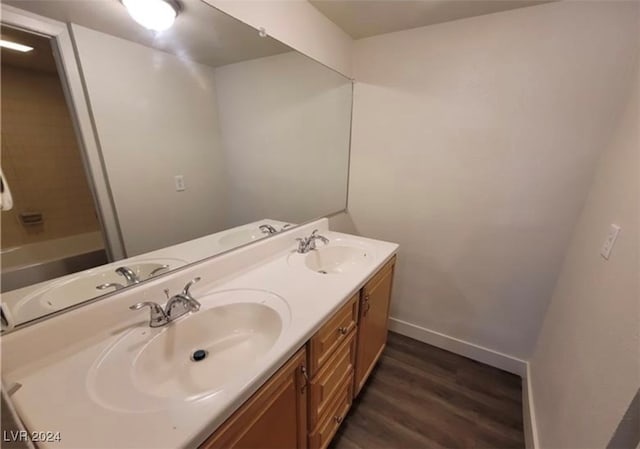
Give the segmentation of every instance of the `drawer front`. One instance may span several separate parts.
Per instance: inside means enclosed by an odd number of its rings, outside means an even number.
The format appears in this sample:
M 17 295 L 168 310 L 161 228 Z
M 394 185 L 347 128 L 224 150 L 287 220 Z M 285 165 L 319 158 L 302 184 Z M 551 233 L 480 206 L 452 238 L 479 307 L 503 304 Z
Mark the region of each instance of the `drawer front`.
M 342 308 L 329 319 L 311 339 L 309 345 L 309 363 L 310 375 L 313 377 L 343 341 L 345 341 L 350 332 L 355 328 L 357 320 L 358 313 L 359 293 L 356 293 Z
M 335 399 L 328 408 L 319 425 L 309 436 L 309 449 L 326 449 L 345 417 L 352 403 L 353 391 L 353 383 L 350 376 L 345 383 L 341 385 L 339 392 Z
M 333 354 L 313 378 L 310 384 L 309 395 L 309 428 L 314 429 L 331 404 L 345 382 L 349 379 L 353 379 L 355 359 L 355 352 L 356 332 L 354 328 L 348 335 L 347 338 Z

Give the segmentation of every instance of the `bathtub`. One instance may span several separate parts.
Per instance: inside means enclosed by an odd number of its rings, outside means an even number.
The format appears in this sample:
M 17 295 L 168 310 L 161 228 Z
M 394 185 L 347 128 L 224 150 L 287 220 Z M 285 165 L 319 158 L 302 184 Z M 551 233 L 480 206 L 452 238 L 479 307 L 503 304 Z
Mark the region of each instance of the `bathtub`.
M 108 263 L 101 232 L 92 232 L 3 249 L 0 253 L 1 279 L 1 291 L 6 292 L 90 268 Z

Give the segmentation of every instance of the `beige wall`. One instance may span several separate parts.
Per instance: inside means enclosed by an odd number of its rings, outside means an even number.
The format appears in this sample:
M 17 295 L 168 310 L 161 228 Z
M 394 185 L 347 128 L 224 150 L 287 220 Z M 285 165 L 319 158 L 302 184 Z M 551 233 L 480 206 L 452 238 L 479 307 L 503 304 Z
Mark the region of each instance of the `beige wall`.
M 245 0 L 241 1 L 233 0 L 203 0 L 207 3 L 257 29 L 264 28 L 268 35 L 288 45 L 292 48 L 349 77 L 352 77 L 352 46 L 353 42 L 352 38 L 305 0 Z
M 640 74 L 636 73 L 635 84 L 623 117 L 610 142 L 602 147 L 604 152 L 598 166 L 595 179 L 575 231 L 546 315 L 535 353 L 531 361 L 531 381 L 541 448 L 602 448 L 606 446 L 640 385 L 640 87 Z M 608 262 L 599 255 L 600 248 L 612 222 L 622 228 Z M 639 53 L 633 58 L 638 61 Z
M 401 247 L 391 315 L 414 325 L 526 360 L 532 353 L 547 304 L 603 145 L 608 141 L 626 95 L 637 47 L 638 4 L 615 2 L 559 2 L 446 23 L 359 40 L 355 44 L 355 98 L 349 202 L 350 215 L 356 230 L 366 236 L 399 242 Z
M 222 140 L 226 160 L 229 186 L 229 226 L 237 226 L 266 217 L 296 223 L 300 223 L 346 208 L 352 84 L 348 79 L 296 52 L 292 52 L 215 68 L 216 95 Z
M 131 256 L 199 237 L 224 229 L 227 213 L 225 164 L 219 140 L 213 68 L 181 59 L 176 56 L 82 27 L 73 24 L 73 32 L 101 149 L 127 254 Z M 184 175 L 186 191 L 176 192 L 174 175 Z
M 1 128 L 2 132 L 2 166 L 11 188 L 14 200 L 14 209 L 2 212 L 2 248 L 9 247 L 100 230 L 70 116 L 64 97 L 60 81 L 56 74 L 14 67 L 2 64 Z M 25 227 L 19 221 L 19 213 L 27 211 L 42 212 L 44 219 L 44 225 Z

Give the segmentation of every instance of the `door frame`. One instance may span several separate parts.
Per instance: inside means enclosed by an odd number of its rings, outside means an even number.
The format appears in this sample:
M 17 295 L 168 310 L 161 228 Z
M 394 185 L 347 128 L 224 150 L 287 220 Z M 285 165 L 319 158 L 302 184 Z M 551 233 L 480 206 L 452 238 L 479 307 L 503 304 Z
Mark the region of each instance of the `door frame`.
M 93 197 L 105 244 L 105 248 L 109 262 L 126 258 L 126 253 L 108 178 L 92 113 L 73 40 L 67 24 L 0 3 L 1 23 L 34 33 L 47 36 L 52 39 L 52 49 L 66 100 L 72 119 L 91 193 Z

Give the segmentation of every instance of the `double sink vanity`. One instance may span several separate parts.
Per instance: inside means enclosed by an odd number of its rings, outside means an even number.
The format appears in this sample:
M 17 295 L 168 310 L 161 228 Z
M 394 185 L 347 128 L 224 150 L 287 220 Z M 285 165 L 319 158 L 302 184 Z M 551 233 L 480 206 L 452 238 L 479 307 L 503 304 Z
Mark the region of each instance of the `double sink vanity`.
M 172 448 L 289 447 L 326 448 L 384 349 L 397 245 L 329 231 L 327 219 L 321 219 L 210 259 L 186 267 L 76 309 L 7 334 L 2 340 L 4 386 L 28 431 L 57 432 L 61 441 L 39 442 L 38 447 Z

